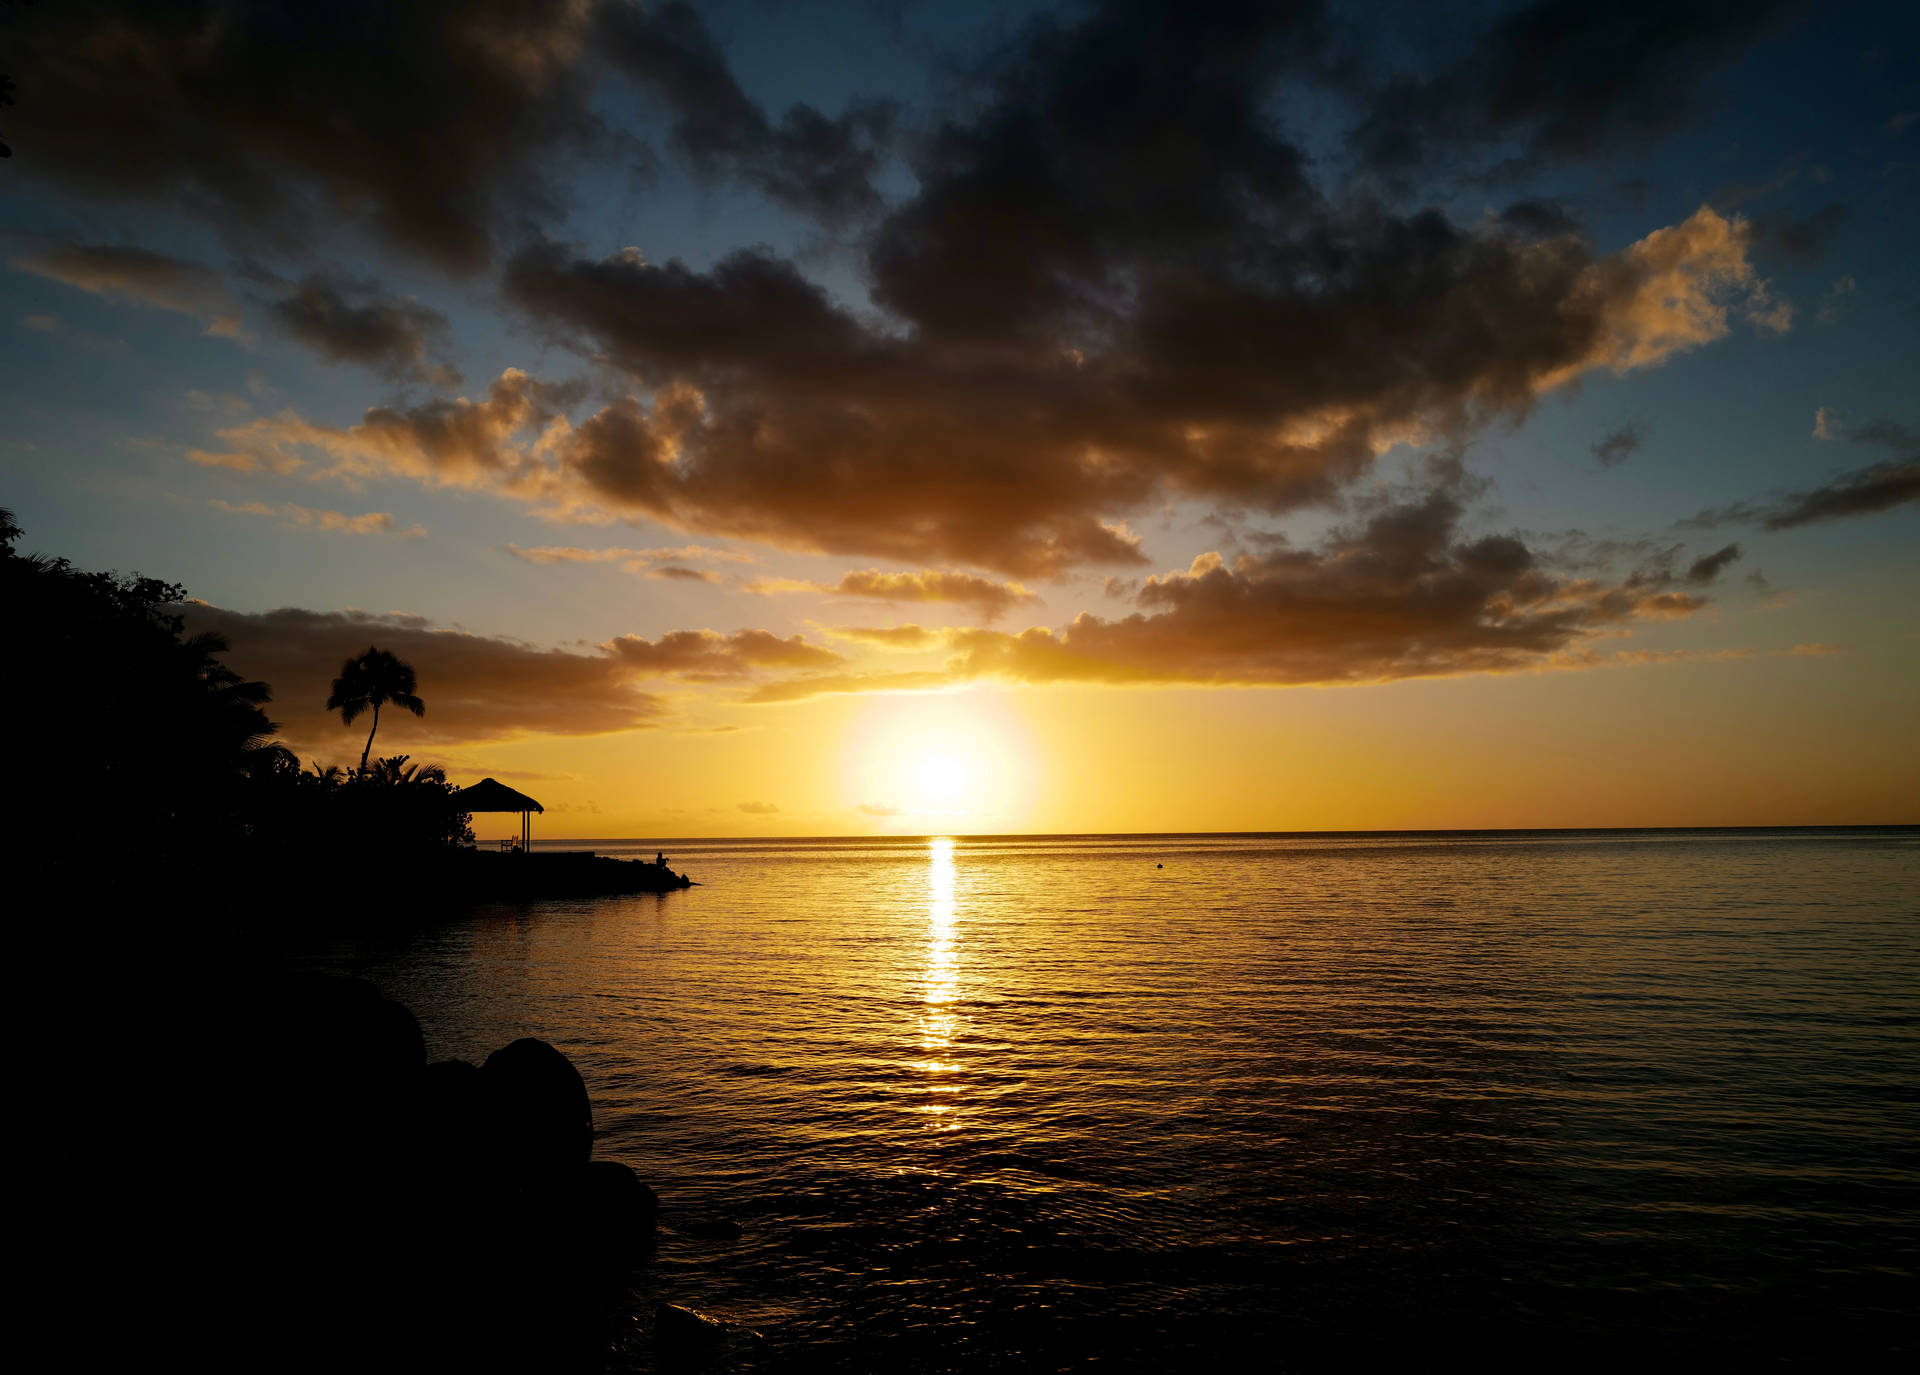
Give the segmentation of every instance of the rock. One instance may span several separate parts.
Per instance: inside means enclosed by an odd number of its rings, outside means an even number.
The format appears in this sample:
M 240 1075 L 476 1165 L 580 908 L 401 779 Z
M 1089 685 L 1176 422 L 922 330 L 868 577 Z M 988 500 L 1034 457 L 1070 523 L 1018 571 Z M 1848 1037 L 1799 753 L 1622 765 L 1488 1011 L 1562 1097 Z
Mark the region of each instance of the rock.
M 479 1068 L 463 1060 L 447 1060 L 428 1065 L 421 1075 L 414 1110 L 416 1125 L 416 1158 L 423 1167 L 450 1177 L 463 1187 L 496 1166 L 495 1126 L 486 1082 Z
M 719 1320 L 686 1307 L 657 1301 L 654 1312 L 654 1334 L 656 1342 L 663 1346 L 678 1348 L 709 1348 L 719 1345 L 727 1337 L 727 1328 Z
M 563 1053 L 541 1039 L 523 1038 L 491 1054 L 480 1071 L 502 1166 L 523 1179 L 553 1175 L 584 1166 L 591 1155 L 593 1135 L 591 1108 L 583 1078 Z
M 741 1239 L 743 1231 L 738 1223 L 723 1219 L 695 1219 L 674 1224 L 674 1230 L 682 1234 L 705 1239 L 732 1241 Z
M 582 1189 L 582 1220 L 591 1232 L 620 1247 L 636 1245 L 652 1237 L 660 1206 L 656 1194 L 624 1163 L 606 1160 L 592 1160 L 586 1167 Z

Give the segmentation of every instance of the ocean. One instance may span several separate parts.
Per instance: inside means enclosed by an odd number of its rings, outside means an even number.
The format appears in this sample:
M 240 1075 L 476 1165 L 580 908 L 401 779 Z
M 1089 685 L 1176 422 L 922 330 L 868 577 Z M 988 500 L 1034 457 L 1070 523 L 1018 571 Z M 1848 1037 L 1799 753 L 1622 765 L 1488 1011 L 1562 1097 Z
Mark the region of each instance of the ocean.
M 715 1368 L 889 1370 L 1179 1369 L 1211 1357 L 1313 1368 L 1408 1343 L 1436 1359 L 1499 1349 L 1810 1356 L 1911 1347 L 1920 1236 L 1920 828 L 1792 830 L 557 842 L 615 855 L 666 854 L 701 886 L 665 895 L 527 904 L 369 936 L 311 938 L 293 953 L 304 967 L 364 976 L 417 1012 L 432 1057 L 475 1060 L 520 1035 L 546 1038 L 574 1058 L 593 1096 L 598 1155 L 627 1162 L 661 1194 L 667 1223 L 734 1222 L 738 1238 L 664 1229 L 607 1351 L 610 1369 L 648 1369 L 645 1329 L 655 1299 L 690 1306 L 748 1330 Z

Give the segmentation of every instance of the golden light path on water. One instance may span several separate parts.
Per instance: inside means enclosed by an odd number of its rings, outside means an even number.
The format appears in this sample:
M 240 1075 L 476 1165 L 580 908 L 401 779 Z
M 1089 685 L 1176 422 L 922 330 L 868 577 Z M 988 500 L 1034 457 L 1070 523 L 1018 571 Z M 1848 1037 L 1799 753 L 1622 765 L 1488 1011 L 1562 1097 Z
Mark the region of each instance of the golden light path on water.
M 953 1006 L 958 996 L 958 956 L 956 946 L 956 871 L 953 839 L 938 836 L 928 841 L 926 936 L 923 1001 L 919 1027 L 920 1047 L 928 1056 L 914 1066 L 929 1076 L 927 1091 L 936 1097 L 916 1109 L 938 1119 L 951 1116 L 953 1105 L 949 1096 L 958 1094 L 962 1087 L 957 1077 L 962 1067 L 951 1059 L 957 1020 Z M 938 1124 L 951 1129 L 952 1122 Z

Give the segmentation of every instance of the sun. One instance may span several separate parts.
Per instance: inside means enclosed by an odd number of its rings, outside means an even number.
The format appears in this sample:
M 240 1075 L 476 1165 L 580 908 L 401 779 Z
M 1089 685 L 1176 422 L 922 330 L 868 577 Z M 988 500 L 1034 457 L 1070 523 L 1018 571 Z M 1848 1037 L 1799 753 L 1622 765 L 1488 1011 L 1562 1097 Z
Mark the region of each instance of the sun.
M 947 754 L 930 754 L 919 759 L 912 769 L 912 780 L 917 799 L 926 809 L 944 810 L 952 809 L 963 800 L 969 781 L 968 770 L 962 762 Z
M 1016 829 L 1026 821 L 1034 791 L 1034 754 L 1024 724 L 996 694 L 975 691 L 881 695 L 867 700 L 851 720 L 843 751 L 843 783 L 846 806 L 878 829 L 919 833 Z

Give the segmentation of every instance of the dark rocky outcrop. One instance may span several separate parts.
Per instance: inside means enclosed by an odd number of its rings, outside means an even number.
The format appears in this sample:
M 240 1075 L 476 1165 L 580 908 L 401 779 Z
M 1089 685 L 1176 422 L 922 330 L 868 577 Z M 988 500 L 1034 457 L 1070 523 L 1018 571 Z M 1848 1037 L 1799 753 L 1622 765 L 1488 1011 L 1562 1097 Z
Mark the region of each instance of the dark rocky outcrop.
M 536 1181 L 571 1167 L 585 1167 L 592 1153 L 593 1130 L 590 1102 L 582 1077 L 567 1058 L 550 1044 L 534 1038 L 522 1038 L 491 1054 L 481 1069 L 481 1082 L 491 1120 L 489 1127 L 504 1169 L 517 1180 Z
M 439 882 L 468 901 L 524 901 L 549 898 L 570 898 L 670 892 L 694 886 L 686 875 L 649 861 L 618 859 L 586 852 L 535 851 L 528 853 L 471 850 L 454 853 Z
M 660 1205 L 654 1192 L 623 1162 L 593 1159 L 592 1108 L 583 1078 L 560 1049 L 527 1037 L 493 1052 L 480 1068 L 459 1059 L 427 1064 L 422 1030 L 407 1009 L 359 980 L 302 977 L 260 986 L 224 1014 L 256 1029 L 225 1068 L 176 1100 L 182 1117 L 205 1131 L 182 1139 L 179 1188 L 206 1270 L 177 1275 L 182 1291 L 208 1306 L 191 1324 L 213 1335 L 210 1367 L 297 1370 L 580 1370 L 604 1368 L 610 1345 L 633 1341 L 632 1275 L 651 1251 Z

